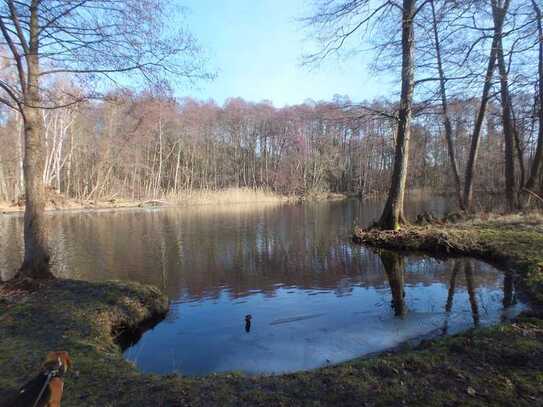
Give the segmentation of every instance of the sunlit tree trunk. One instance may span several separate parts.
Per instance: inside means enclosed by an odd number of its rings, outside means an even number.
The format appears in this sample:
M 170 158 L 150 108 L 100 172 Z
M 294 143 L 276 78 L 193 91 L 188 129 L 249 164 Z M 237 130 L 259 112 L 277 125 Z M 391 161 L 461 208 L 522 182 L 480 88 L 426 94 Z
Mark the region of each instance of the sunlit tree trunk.
M 380 228 L 398 230 L 401 224 L 405 222 L 404 211 L 404 200 L 406 184 L 409 154 L 409 143 L 411 132 L 412 102 L 414 87 L 414 20 L 416 9 L 416 0 L 403 0 L 402 25 L 402 82 L 401 97 L 396 140 L 394 166 L 391 185 L 386 203 L 379 224 Z
M 8 201 L 8 190 L 5 177 L 4 171 L 4 167 L 2 164 L 2 158 L 0 155 L 0 201 L 4 200 Z
M 25 246 L 23 263 L 18 274 L 23 277 L 42 278 L 49 278 L 53 276 L 50 270 L 50 257 L 47 239 L 47 229 L 45 215 L 45 191 L 43 177 L 45 161 L 44 144 L 44 130 L 40 107 L 41 101 L 39 87 L 39 59 L 38 52 L 39 48 L 38 37 L 39 28 L 37 10 L 39 1 L 33 0 L 31 7 L 29 53 L 27 57 L 28 83 L 24 103 L 24 128 L 25 152 L 23 165 L 25 185 L 24 242 Z

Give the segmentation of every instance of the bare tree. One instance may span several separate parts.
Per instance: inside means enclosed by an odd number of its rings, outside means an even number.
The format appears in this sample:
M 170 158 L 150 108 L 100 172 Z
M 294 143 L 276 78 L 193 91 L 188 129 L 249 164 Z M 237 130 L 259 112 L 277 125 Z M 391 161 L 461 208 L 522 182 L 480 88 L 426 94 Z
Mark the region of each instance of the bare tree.
M 415 42 L 414 17 L 427 2 L 421 2 L 418 9 L 416 0 L 390 1 L 375 2 L 369 1 L 356 1 L 324 1 L 318 2 L 317 12 L 306 21 L 311 27 L 316 28 L 321 46 L 319 50 L 306 58 L 306 62 L 311 63 L 318 62 L 330 55 L 341 51 L 356 33 L 371 27 L 377 27 L 395 20 L 395 11 L 399 10 L 401 15 L 401 23 L 396 26 L 401 28 L 401 53 L 402 57 L 401 78 L 401 97 L 398 114 L 394 166 L 388 197 L 381 217 L 378 223 L 380 227 L 388 229 L 398 229 L 404 221 L 404 204 L 409 156 L 409 142 L 411 134 L 412 105 L 415 82 L 414 77 L 415 64 L 414 59 Z M 394 41 L 390 39 L 381 48 L 389 48 Z
M 537 30 L 537 34 L 539 38 L 538 55 L 538 89 L 536 99 L 536 111 L 538 115 L 539 126 L 537 144 L 536 150 L 532 164 L 529 178 L 526 184 L 526 189 L 532 189 L 535 187 L 537 179 L 539 175 L 541 164 L 543 160 L 543 21 L 541 9 L 536 0 L 532 0 L 532 4 L 536 18 Z
M 477 114 L 475 123 L 471 137 L 471 144 L 468 161 L 466 166 L 464 190 L 464 207 L 468 210 L 472 209 L 473 199 L 473 192 L 474 176 L 479 152 L 481 132 L 488 104 L 491 97 L 492 80 L 494 75 L 497 55 L 497 46 L 498 38 L 494 35 L 493 38 L 484 79 L 482 94 L 480 100 L 480 105 Z M 503 19 L 499 24 L 494 28 L 501 31 L 503 24 Z
M 518 206 L 518 197 L 515 188 L 515 168 L 514 159 L 515 137 L 515 130 L 513 120 L 512 104 L 509 91 L 508 69 L 507 69 L 503 47 L 503 32 L 502 27 L 510 4 L 510 0 L 492 0 L 492 11 L 494 22 L 494 35 L 497 39 L 497 62 L 500 75 L 500 88 L 502 111 L 502 122 L 505 144 L 505 192 L 508 211 L 516 210 Z
M 453 138 L 453 130 L 449 114 L 445 74 L 443 66 L 441 51 L 441 42 L 439 37 L 438 22 L 434 0 L 430 0 L 432 15 L 432 27 L 434 38 L 434 43 L 436 55 L 437 68 L 439 77 L 439 91 L 441 98 L 443 121 L 445 132 L 451 169 L 455 188 L 459 206 L 461 210 L 465 209 L 462 193 L 462 189 L 456 156 Z
M 404 213 L 404 201 L 409 155 L 409 144 L 411 132 L 412 107 L 414 87 L 414 71 L 415 67 L 414 56 L 415 43 L 414 32 L 414 19 L 417 12 L 416 0 L 404 0 L 402 10 L 402 58 L 401 91 L 400 110 L 399 110 L 394 163 L 391 185 L 383 212 L 379 222 L 379 226 L 386 229 L 399 229 L 401 223 L 405 222 Z
M 56 75 L 71 75 L 80 83 L 90 80 L 102 81 L 106 79 L 120 81 L 119 73 L 129 78 L 132 73 L 132 82 L 142 78 L 149 80 L 159 80 L 166 75 L 194 79 L 204 76 L 193 38 L 183 30 L 173 33 L 165 27 L 169 14 L 166 1 L 158 0 L 3 0 L 0 6 L 0 29 L 3 40 L 2 44 L 9 49 L 11 64 L 16 73 L 16 79 L 12 82 L 0 81 L 1 94 L 0 101 L 19 112 L 24 121 L 24 171 L 26 204 L 24 235 L 25 247 L 24 260 L 18 275 L 36 278 L 52 277 L 49 267 L 50 255 L 47 240 L 46 220 L 44 216 L 45 192 L 43 177 L 45 166 L 44 141 L 45 135 L 42 110 L 60 107 L 55 99 L 49 97 L 45 84 Z M 67 104 L 80 102 L 80 97 L 74 97 Z

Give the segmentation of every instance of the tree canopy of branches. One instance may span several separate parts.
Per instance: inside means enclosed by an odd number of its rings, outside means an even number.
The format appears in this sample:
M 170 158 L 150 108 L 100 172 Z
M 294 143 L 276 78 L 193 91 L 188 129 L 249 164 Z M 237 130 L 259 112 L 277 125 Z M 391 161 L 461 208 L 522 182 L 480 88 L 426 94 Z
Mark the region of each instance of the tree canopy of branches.
M 499 100 L 502 109 L 497 121 L 503 134 L 504 189 L 508 211 L 519 209 L 523 190 L 533 195 L 535 186 L 540 184 L 540 170 L 543 153 L 542 142 L 534 140 L 534 133 L 539 141 L 542 133 L 541 98 L 541 77 L 543 56 L 540 5 L 534 0 L 477 0 L 469 1 L 429 0 L 375 1 L 353 0 L 314 0 L 314 15 L 303 20 L 317 39 L 317 49 L 306 56 L 306 63 L 315 64 L 333 55 L 357 55 L 369 44 L 373 46 L 374 66 L 387 69 L 393 76 L 398 70 L 401 84 L 400 102 L 394 115 L 396 119 L 396 169 L 393 173 L 387 202 L 380 223 L 381 227 L 396 229 L 402 224 L 403 200 L 408 164 L 411 112 L 414 103 L 423 109 L 432 106 L 439 100 L 450 165 L 451 177 L 460 209 L 473 209 L 473 188 L 479 168 L 480 146 L 486 120 L 488 138 L 496 124 L 495 115 L 489 115 L 493 100 Z M 479 108 L 473 114 L 469 154 L 465 165 L 458 161 L 458 135 L 454 134 L 450 114 L 453 101 L 448 97 L 452 93 L 454 100 L 478 100 Z M 460 178 L 461 166 L 465 171 L 465 178 Z M 483 92 L 476 95 L 481 83 Z M 539 72 L 536 79 L 532 72 Z

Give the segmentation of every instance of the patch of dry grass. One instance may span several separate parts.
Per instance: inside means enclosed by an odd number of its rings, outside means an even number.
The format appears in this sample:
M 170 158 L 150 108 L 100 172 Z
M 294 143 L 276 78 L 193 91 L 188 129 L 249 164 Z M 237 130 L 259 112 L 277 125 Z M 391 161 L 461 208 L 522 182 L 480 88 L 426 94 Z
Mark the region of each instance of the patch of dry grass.
M 174 202 L 183 205 L 201 205 L 224 204 L 232 204 L 275 203 L 281 203 L 288 202 L 291 198 L 277 194 L 271 191 L 263 189 L 239 188 L 230 188 L 223 190 L 206 190 L 184 191 L 174 194 L 170 194 L 165 197 L 166 201 Z

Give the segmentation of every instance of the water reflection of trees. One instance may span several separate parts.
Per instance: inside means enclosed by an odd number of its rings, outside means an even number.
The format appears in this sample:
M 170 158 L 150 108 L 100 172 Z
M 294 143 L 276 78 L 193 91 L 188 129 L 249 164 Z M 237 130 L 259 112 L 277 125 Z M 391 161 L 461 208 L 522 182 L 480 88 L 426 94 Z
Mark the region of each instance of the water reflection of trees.
M 392 297 L 392 307 L 396 316 L 403 317 L 407 311 L 405 303 L 405 290 L 404 286 L 405 282 L 405 261 L 403 257 L 397 253 L 384 251 L 380 255 L 389 284 Z
M 351 227 L 355 219 L 371 216 L 371 208 L 355 203 L 329 203 L 316 205 L 249 207 L 239 206 L 218 210 L 203 208 L 176 210 L 111 212 L 104 214 L 76 213 L 48 217 L 55 246 L 55 269 L 61 276 L 93 280 L 110 279 L 133 280 L 156 285 L 162 288 L 173 298 L 189 298 L 217 297 L 226 292 L 233 298 L 245 296 L 257 291 L 269 296 L 275 295 L 279 286 L 288 287 L 293 286 L 310 290 L 331 289 L 338 295 L 349 295 L 354 286 L 387 288 L 385 271 L 378 256 L 363 247 L 348 244 Z M 423 257 L 411 256 L 405 259 L 404 284 L 428 286 L 437 282 L 448 284 L 451 277 L 451 263 Z M 473 262 L 472 285 L 474 290 L 481 286 L 497 286 L 498 274 L 491 267 L 478 262 Z M 10 250 L 18 251 L 17 243 L 4 238 Z M 457 287 L 467 288 L 465 279 L 458 279 Z M 7 230 L 17 230 L 18 221 L 14 220 Z M 5 246 L 1 246 L 0 254 L 10 257 Z
M 462 287 L 462 280 L 458 278 L 463 274 L 464 279 L 463 281 L 467 294 L 474 326 L 479 326 L 481 320 L 480 311 L 481 306 L 478 301 L 477 290 L 483 283 L 481 279 L 481 274 L 477 273 L 478 269 L 486 267 L 481 264 L 471 259 L 452 259 L 446 263 L 448 267 L 449 273 L 447 293 L 447 297 L 444 308 L 445 312 L 445 318 L 444 325 L 442 329 L 443 334 L 448 334 L 448 328 L 449 320 L 453 307 L 455 294 L 459 286 Z M 404 257 L 398 253 L 386 251 L 381 251 L 379 254 L 388 282 L 392 299 L 391 304 L 395 315 L 402 317 L 406 315 L 407 311 L 405 296 L 406 277 L 410 275 L 408 271 L 410 267 L 407 265 Z M 504 310 L 516 303 L 515 287 L 513 274 L 509 272 L 504 273 L 503 288 L 503 304 Z M 427 265 L 427 261 L 415 263 L 417 268 L 423 264 Z

